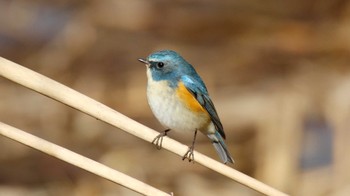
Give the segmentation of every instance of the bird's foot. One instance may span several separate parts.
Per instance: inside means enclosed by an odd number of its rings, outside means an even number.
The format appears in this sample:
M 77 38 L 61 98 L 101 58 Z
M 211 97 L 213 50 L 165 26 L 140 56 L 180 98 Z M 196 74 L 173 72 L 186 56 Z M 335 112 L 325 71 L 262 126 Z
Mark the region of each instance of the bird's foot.
M 194 164 L 194 145 L 191 145 L 186 153 L 183 155 L 182 160 L 188 159 L 189 162 L 193 162 Z
M 159 151 L 162 147 L 163 139 L 163 137 L 168 135 L 166 134 L 171 130 L 169 129 L 166 130 L 162 132 L 157 136 L 153 139 L 152 144 L 154 144 Z
M 196 138 L 197 132 L 197 128 L 194 133 L 193 142 L 192 140 L 192 145 L 190 146 L 189 147 L 188 151 L 185 153 L 182 159 L 183 160 L 187 159 L 186 158 L 190 161 L 188 162 L 193 162 L 194 164 L 194 149 Z

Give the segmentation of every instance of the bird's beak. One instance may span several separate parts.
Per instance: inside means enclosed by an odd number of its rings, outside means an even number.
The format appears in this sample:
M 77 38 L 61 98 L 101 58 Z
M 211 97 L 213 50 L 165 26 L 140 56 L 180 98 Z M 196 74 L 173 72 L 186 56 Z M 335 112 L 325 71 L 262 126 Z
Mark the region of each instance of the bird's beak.
M 146 59 L 139 58 L 138 60 L 143 63 L 144 63 L 148 68 L 150 64 L 149 61 L 145 60 Z

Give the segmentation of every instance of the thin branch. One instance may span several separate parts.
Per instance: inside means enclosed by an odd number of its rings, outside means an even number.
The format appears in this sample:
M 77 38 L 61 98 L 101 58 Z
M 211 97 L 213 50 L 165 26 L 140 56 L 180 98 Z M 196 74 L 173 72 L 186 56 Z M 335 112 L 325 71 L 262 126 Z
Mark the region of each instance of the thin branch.
M 4 136 L 26 145 L 33 148 L 57 158 L 71 164 L 116 183 L 117 183 L 129 189 L 144 195 L 151 195 L 168 196 L 170 195 L 140 181 L 126 175 L 102 164 L 93 160 L 66 149 L 62 147 L 42 139 L 18 129 L 10 126 L 1 122 L 0 123 L 0 134 Z
M 0 75 L 37 92 L 56 100 L 98 119 L 123 130 L 144 140 L 151 142 L 159 133 L 133 120 L 110 108 L 78 92 L 59 83 L 40 74 L 0 57 Z M 196 163 L 202 164 L 202 165 L 230 178 L 245 186 L 249 187 L 261 193 L 268 195 L 285 196 L 286 194 L 275 189 L 261 182 L 208 157 L 196 151 L 195 153 Z M 163 148 L 168 150 L 182 157 L 188 149 L 187 146 L 180 143 L 170 138 L 166 137 L 163 141 Z

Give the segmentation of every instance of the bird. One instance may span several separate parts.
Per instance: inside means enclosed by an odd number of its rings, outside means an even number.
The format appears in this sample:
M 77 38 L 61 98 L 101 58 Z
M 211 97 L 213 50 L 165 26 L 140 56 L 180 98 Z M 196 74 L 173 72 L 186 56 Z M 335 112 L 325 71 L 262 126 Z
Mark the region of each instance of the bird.
M 159 134 L 152 142 L 158 149 L 162 148 L 163 137 L 171 130 L 178 132 L 190 132 L 194 133 L 192 144 L 181 160 L 187 159 L 194 162 L 194 149 L 197 131 L 199 131 L 208 137 L 221 159 L 226 164 L 235 162 L 229 152 L 224 140 L 226 138 L 223 127 L 213 103 L 209 96 L 208 91 L 203 81 L 192 65 L 176 52 L 172 50 L 161 50 L 151 54 L 146 58 L 139 58 L 138 60 L 146 65 L 147 81 L 147 97 L 148 103 L 154 115 L 163 126 L 168 128 Z

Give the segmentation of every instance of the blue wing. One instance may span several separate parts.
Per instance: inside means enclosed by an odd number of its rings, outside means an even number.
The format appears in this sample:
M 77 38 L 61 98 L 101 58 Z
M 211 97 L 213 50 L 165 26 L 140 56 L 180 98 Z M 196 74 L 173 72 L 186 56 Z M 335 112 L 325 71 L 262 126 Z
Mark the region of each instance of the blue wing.
M 219 132 L 221 136 L 225 139 L 225 135 L 222 124 L 221 123 L 215 108 L 210 98 L 204 83 L 203 82 L 199 77 L 193 77 L 186 75 L 185 75 L 181 77 L 181 80 L 189 91 L 209 114 L 211 119 L 215 126 L 217 131 Z

